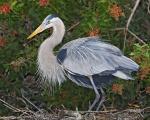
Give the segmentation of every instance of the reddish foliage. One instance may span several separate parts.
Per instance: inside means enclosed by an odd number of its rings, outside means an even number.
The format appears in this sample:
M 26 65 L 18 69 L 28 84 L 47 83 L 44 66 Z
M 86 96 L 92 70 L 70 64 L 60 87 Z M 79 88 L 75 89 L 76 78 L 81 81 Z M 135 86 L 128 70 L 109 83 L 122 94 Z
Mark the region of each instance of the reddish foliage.
M 12 35 L 16 37 L 17 35 L 18 37 L 18 32 L 15 30 L 11 32 Z
M 146 93 L 149 94 L 150 94 L 150 86 L 149 86 L 145 88 Z
M 5 14 L 10 13 L 11 9 L 9 4 L 5 3 L 4 4 L 0 6 L 0 14 Z
M 123 85 L 119 84 L 113 84 L 112 86 L 112 90 L 113 92 L 118 94 L 121 95 L 122 95 L 123 91 Z
M 142 80 L 146 79 L 150 74 L 150 66 L 146 66 L 146 67 L 141 68 L 138 73 L 139 78 Z
M 6 43 L 6 40 L 4 38 L 0 37 L 0 47 L 4 47 Z
M 48 5 L 49 1 L 47 0 L 39 0 L 39 5 L 43 7 Z
M 99 28 L 95 28 L 89 32 L 88 35 L 91 36 L 98 36 L 100 33 L 100 29 Z
M 109 12 L 112 17 L 117 21 L 118 21 L 120 16 L 124 16 L 124 14 L 121 7 L 117 4 L 115 4 L 111 6 Z
M 132 58 L 139 64 L 143 62 L 141 61 L 146 61 L 144 60 L 144 56 L 140 55 L 142 56 L 136 56 Z

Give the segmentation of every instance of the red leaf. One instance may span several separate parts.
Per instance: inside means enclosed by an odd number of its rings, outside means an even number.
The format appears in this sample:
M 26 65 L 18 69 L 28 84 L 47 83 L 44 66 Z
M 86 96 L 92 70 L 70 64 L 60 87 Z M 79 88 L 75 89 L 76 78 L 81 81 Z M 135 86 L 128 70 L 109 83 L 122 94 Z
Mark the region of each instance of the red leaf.
M 17 31 L 15 30 L 10 33 L 14 36 L 15 36 L 15 37 L 19 35 Z
M 149 94 L 150 94 L 150 86 L 149 86 L 145 88 L 146 93 Z
M 9 4 L 5 3 L 4 4 L 0 6 L 0 14 L 5 14 L 10 13 L 11 9 Z
M 147 79 L 149 77 L 150 73 L 150 65 L 146 65 L 148 66 L 143 67 L 139 70 L 138 75 L 141 80 Z
M 123 85 L 121 84 L 113 84 L 112 86 L 112 90 L 113 92 L 118 94 L 121 95 L 122 95 L 123 91 Z
M 100 33 L 100 29 L 99 28 L 95 28 L 89 32 L 88 35 L 91 36 L 98 36 Z
M 115 4 L 111 6 L 109 12 L 112 17 L 117 21 L 118 21 L 120 16 L 124 16 L 124 14 L 121 7 L 117 4 Z
M 47 0 L 39 0 L 39 5 L 43 7 L 48 5 L 49 1 Z
M 4 38 L 0 37 L 0 47 L 4 47 L 6 43 L 6 40 Z

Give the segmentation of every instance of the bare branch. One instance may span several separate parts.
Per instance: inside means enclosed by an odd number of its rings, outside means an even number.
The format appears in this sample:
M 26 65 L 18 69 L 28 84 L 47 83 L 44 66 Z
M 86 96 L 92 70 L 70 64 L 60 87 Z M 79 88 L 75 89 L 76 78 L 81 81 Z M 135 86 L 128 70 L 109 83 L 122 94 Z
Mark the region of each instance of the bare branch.
M 7 107 L 15 112 L 20 112 L 21 110 L 13 106 L 1 99 L 0 100 L 3 104 L 3 105 Z
M 147 10 L 150 15 L 150 0 L 148 0 L 147 5 Z
M 78 22 L 74 24 L 69 28 L 68 28 L 67 32 L 71 30 L 75 27 L 79 25 L 81 23 L 79 22 Z
M 126 25 L 126 29 L 128 29 L 134 14 L 141 0 L 136 0 L 136 2 L 134 8 L 133 8 L 131 13 L 129 17 Z
M 142 43 L 145 44 L 146 44 L 144 41 L 131 31 L 128 29 L 128 32 L 132 35 L 138 40 Z
M 24 96 L 23 91 L 22 89 L 21 91 L 22 97 L 30 104 L 38 110 L 38 111 L 43 112 L 29 100 Z
M 123 53 L 125 50 L 127 37 L 127 33 L 128 29 L 124 29 L 124 38 L 123 49 Z

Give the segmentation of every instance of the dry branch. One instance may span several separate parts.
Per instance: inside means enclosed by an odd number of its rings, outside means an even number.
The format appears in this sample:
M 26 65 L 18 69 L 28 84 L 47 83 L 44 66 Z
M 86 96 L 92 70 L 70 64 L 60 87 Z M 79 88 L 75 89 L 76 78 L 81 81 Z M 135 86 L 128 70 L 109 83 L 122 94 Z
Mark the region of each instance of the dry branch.
M 148 0 L 147 5 L 147 10 L 150 15 L 150 0 Z
M 67 29 L 67 33 L 68 32 L 74 28 L 75 27 L 79 25 L 80 23 L 81 22 L 76 22 L 76 23 L 71 26 L 71 27 Z
M 141 0 L 136 0 L 136 2 L 134 8 L 133 8 L 131 13 L 129 17 L 126 25 L 126 29 L 128 29 L 134 14 Z
M 129 29 L 129 26 L 133 17 L 134 14 L 141 0 L 136 0 L 136 2 L 129 17 L 127 21 L 127 23 L 124 30 L 124 39 L 123 52 L 125 49 L 127 37 L 127 33 Z

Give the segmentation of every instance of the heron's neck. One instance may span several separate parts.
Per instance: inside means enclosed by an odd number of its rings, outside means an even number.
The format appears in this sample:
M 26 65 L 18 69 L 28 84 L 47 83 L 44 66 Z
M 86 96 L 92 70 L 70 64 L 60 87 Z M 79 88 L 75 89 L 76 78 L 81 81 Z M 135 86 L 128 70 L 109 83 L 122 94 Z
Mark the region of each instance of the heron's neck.
M 56 59 L 56 57 L 53 53 L 53 49 L 60 43 L 61 43 L 62 40 L 65 32 L 65 28 L 63 22 L 58 20 L 55 25 L 54 23 L 53 26 L 53 31 L 52 35 L 45 40 L 41 45 L 39 49 L 38 56 L 38 63 L 39 71 L 42 75 L 42 77 L 43 75 L 45 79 L 46 78 L 51 82 L 49 83 L 55 84 L 57 82 L 60 84 L 63 80 L 64 82 L 64 77 L 63 72 L 61 68 Z
M 39 56 L 42 56 L 42 59 L 47 59 L 49 57 L 55 58 L 53 53 L 53 49 L 60 43 L 61 43 L 62 40 L 65 33 L 65 27 L 62 21 L 60 20 L 57 21 L 57 22 L 53 24 L 53 31 L 52 35 L 45 40 L 41 45 L 39 51 Z M 52 60 L 54 59 L 50 59 L 48 60 Z
M 53 50 L 57 45 L 61 43 L 65 33 L 65 27 L 62 21 L 61 20 L 59 21 L 58 22 L 53 24 L 53 32 L 51 36 L 47 38 L 44 42 L 46 43 L 48 48 L 50 49 L 48 50 Z
M 52 35 L 45 40 L 41 45 L 39 49 L 38 56 L 38 62 L 42 65 L 44 64 L 42 63 L 47 63 L 46 65 L 54 66 L 52 65 L 54 64 L 50 64 L 50 62 L 52 63 L 56 62 L 55 63 L 57 62 L 55 55 L 53 53 L 53 49 L 60 43 L 61 43 L 62 40 L 65 32 L 65 28 L 63 22 L 60 20 L 57 21 L 57 22 L 53 24 L 53 31 Z

